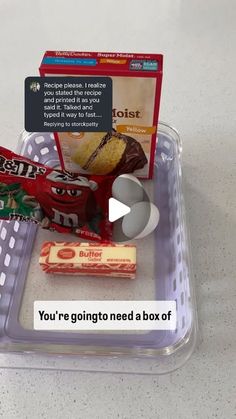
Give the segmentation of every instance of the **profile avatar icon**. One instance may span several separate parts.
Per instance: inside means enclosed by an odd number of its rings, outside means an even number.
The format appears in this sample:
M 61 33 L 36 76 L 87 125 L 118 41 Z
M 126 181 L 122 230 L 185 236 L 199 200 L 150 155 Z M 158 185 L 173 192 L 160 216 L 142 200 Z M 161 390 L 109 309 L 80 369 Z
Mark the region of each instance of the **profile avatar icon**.
M 34 92 L 38 92 L 40 89 L 40 83 L 35 81 L 34 81 L 30 83 L 30 90 Z

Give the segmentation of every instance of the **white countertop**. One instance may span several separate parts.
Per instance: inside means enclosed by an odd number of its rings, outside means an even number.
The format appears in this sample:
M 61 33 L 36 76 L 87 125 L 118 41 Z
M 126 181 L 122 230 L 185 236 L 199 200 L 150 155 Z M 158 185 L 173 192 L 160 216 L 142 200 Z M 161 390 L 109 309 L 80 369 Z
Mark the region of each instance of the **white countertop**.
M 36 1 L 2 0 L 0 6 L 0 55 L 1 59 L 0 82 L 0 144 L 15 149 L 18 133 L 23 129 L 23 81 L 26 76 L 35 75 L 43 53 L 45 49 L 150 52 L 160 52 L 165 54 L 164 75 L 160 119 L 174 125 L 179 131 L 184 145 L 183 160 L 186 193 L 185 198 L 190 227 L 200 332 L 197 347 L 191 358 L 181 369 L 166 376 L 149 376 L 33 370 L 0 370 L 1 395 L 0 400 L 0 417 L 5 419 L 70 418 L 92 419 L 135 418 L 187 419 L 194 418 L 235 418 L 236 335 L 235 330 L 235 285 L 236 211 L 235 192 L 236 172 L 235 109 L 236 87 L 235 73 L 236 59 L 235 49 L 236 37 L 236 5 L 234 0 L 175 0 L 122 1 L 102 0 L 98 1 L 66 0 Z

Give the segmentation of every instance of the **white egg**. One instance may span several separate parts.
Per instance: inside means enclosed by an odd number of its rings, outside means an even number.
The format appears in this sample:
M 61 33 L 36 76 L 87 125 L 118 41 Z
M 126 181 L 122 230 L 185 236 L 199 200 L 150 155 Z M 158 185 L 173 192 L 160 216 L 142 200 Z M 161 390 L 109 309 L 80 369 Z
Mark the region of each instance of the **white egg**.
M 131 208 L 130 213 L 124 216 L 122 223 L 122 230 L 125 235 L 126 236 L 131 239 L 137 239 L 142 238 L 154 231 L 158 224 L 160 216 L 158 208 L 154 204 L 149 202 L 144 201 L 140 202 L 134 204 Z
M 112 188 L 112 196 L 119 201 L 129 206 L 133 205 L 134 204 L 143 200 L 144 195 L 144 191 L 142 183 L 138 180 L 135 176 L 127 174 L 123 174 L 123 175 L 118 176 L 113 183 Z

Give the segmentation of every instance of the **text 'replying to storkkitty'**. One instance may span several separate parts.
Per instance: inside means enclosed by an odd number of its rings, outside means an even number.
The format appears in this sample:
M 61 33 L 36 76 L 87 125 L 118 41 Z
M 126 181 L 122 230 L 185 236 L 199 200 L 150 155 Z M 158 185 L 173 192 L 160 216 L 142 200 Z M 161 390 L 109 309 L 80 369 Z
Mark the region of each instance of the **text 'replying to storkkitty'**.
M 27 77 L 25 80 L 25 129 L 30 132 L 45 132 L 49 131 L 68 132 L 83 132 L 110 131 L 112 128 L 112 80 L 108 77 Z
M 75 330 L 79 331 L 86 330 L 176 330 L 176 301 L 34 301 L 34 329 L 39 330 Z

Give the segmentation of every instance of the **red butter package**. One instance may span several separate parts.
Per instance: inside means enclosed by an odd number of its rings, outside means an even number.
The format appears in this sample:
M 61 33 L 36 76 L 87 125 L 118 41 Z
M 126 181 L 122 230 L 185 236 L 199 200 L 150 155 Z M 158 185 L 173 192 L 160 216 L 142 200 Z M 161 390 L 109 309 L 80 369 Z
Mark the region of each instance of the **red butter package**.
M 41 164 L 36 163 L 0 146 L 0 219 L 26 221 L 30 221 L 39 224 L 44 228 L 55 230 L 65 233 L 73 233 L 84 239 L 109 241 L 111 239 L 112 229 L 111 224 L 108 219 L 108 201 L 111 195 L 111 188 L 115 177 L 109 176 L 100 176 L 76 175 L 47 167 Z

